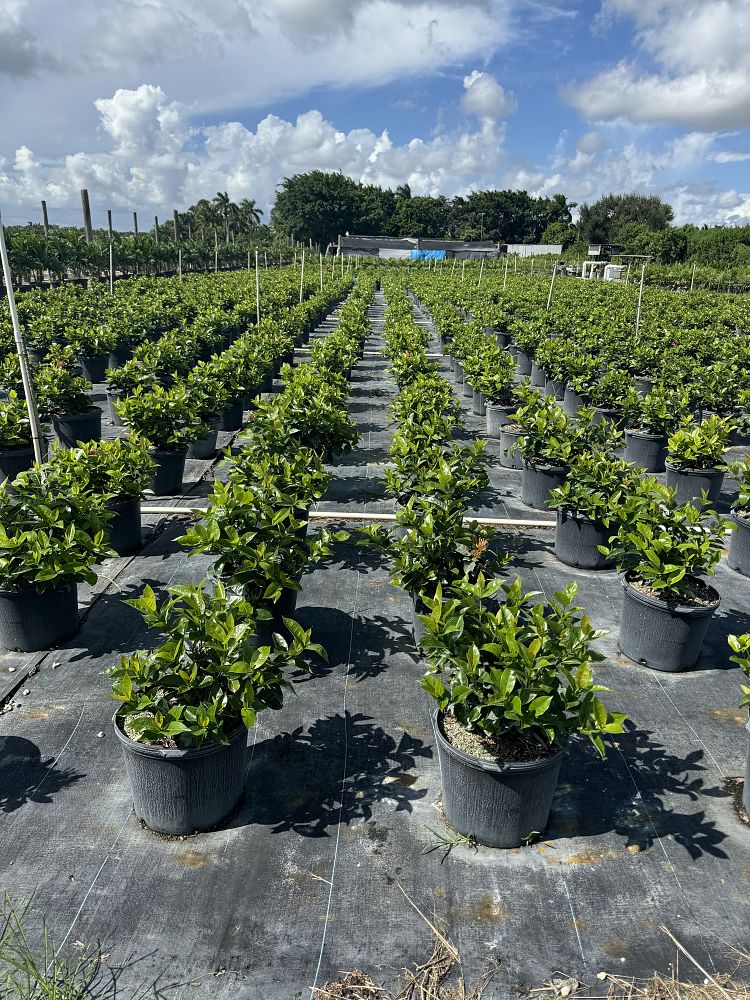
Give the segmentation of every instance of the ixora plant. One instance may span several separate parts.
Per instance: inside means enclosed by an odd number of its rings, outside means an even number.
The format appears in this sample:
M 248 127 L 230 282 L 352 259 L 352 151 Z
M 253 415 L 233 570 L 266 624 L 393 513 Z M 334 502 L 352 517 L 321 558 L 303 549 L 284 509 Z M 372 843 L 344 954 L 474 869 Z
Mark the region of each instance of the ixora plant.
M 728 638 L 729 645 L 735 655 L 731 656 L 730 660 L 738 665 L 749 684 L 741 684 L 741 693 L 740 708 L 750 708 L 750 656 L 750 633 L 739 636 L 731 635 Z M 745 776 L 743 792 L 743 805 L 746 812 L 750 816 L 750 720 L 745 725 L 748 736 L 748 747 L 746 757 Z
M 55 451 L 47 467 L 47 478 L 55 483 L 61 491 L 77 487 L 91 492 L 101 500 L 109 516 L 107 530 L 110 547 L 119 555 L 130 553 L 142 545 L 140 498 L 153 477 L 154 462 L 151 456 L 149 442 L 131 433 L 129 438 L 87 443 L 75 449 L 63 449 Z
M 544 396 L 533 390 L 524 388 L 517 391 L 521 401 L 513 419 L 523 430 L 517 440 L 517 448 L 523 459 L 522 499 L 525 504 L 536 509 L 546 509 L 550 491 L 564 482 L 574 450 L 573 425 L 552 396 Z
M 72 348 L 53 347 L 48 357 L 48 363 L 36 370 L 34 379 L 40 413 L 51 417 L 53 425 L 61 444 L 66 447 L 73 447 L 77 443 L 101 439 L 101 410 L 92 404 L 90 395 L 91 383 L 77 372 Z
M 181 492 L 188 442 L 196 439 L 207 430 L 193 411 L 190 395 L 183 385 L 177 385 L 169 390 L 157 385 L 147 389 L 139 387 L 130 395 L 115 405 L 125 423 L 138 435 L 147 439 L 151 446 L 151 456 L 155 463 L 155 472 L 150 486 L 155 495 L 175 495 Z
M 642 472 L 626 462 L 600 453 L 585 453 L 572 459 L 568 477 L 562 485 L 551 491 L 548 506 L 557 511 L 555 542 L 555 553 L 558 559 L 568 565 L 591 569 L 607 569 L 612 564 L 600 550 L 619 529 L 619 507 L 633 491 L 638 489 Z
M 666 463 L 667 485 L 675 490 L 677 503 L 699 501 L 714 503 L 718 500 L 723 482 L 725 469 L 723 462 L 724 449 L 728 446 L 731 423 L 725 418 L 711 416 L 695 426 L 688 424 L 681 427 L 669 438 L 667 449 L 668 455 Z
M 393 496 L 404 506 L 412 496 L 418 494 L 424 496 L 444 494 L 464 498 L 485 488 L 489 482 L 484 455 L 484 442 L 476 441 L 469 445 L 461 445 L 457 441 L 446 447 L 439 444 L 423 445 L 420 434 L 416 436 L 416 441 L 405 441 L 404 428 L 394 436 L 391 452 L 396 467 L 385 471 L 386 492 Z
M 742 462 L 729 463 L 728 468 L 738 481 L 739 485 L 739 492 L 733 507 L 731 516 L 734 523 L 734 530 L 731 537 L 727 559 L 727 563 L 730 568 L 746 576 L 750 576 L 750 457 L 746 457 Z
M 17 393 L 12 390 L 8 394 L 8 398 L 0 401 L 0 481 L 6 479 L 13 480 L 18 474 L 31 466 L 34 460 L 30 423 L 25 402 L 19 398 Z
M 491 847 L 517 847 L 546 827 L 564 751 L 571 737 L 586 736 L 603 756 L 603 735 L 623 732 L 624 715 L 609 712 L 597 696 L 606 689 L 594 683 L 591 664 L 603 658 L 592 646 L 603 633 L 593 629 L 586 615 L 573 605 L 577 587 L 573 583 L 547 603 L 535 603 L 533 593 L 524 593 L 520 582 L 487 581 L 481 574 L 476 581 L 454 580 L 447 588 L 438 587 L 434 597 L 425 597 L 426 613 L 421 617 L 426 631 L 422 643 L 430 664 L 420 684 L 438 703 L 434 721 L 443 782 L 443 804 L 447 818 L 458 830 Z
M 689 418 L 689 398 L 686 392 L 667 389 L 656 385 L 645 397 L 635 394 L 630 395 L 623 409 L 623 419 L 625 426 L 625 458 L 651 473 L 664 471 L 668 438 Z
M 106 543 L 106 515 L 100 500 L 88 491 L 75 486 L 61 490 L 47 480 L 43 467 L 36 467 L 19 475 L 11 492 L 7 483 L 0 484 L 0 646 L 29 651 L 49 648 L 70 637 L 78 630 L 77 587 L 78 582 L 94 583 L 97 578 L 92 566 L 113 553 Z
M 118 337 L 115 331 L 109 327 L 88 325 L 81 325 L 76 328 L 72 338 L 85 377 L 95 383 L 103 383 L 110 355 L 118 345 Z
M 258 647 L 252 643 L 256 624 L 253 609 L 240 595 L 228 593 L 219 581 L 211 593 L 205 580 L 199 584 L 171 588 L 169 597 L 158 607 L 154 592 L 147 586 L 140 598 L 126 602 L 138 610 L 150 627 L 158 629 L 168 637 L 153 650 L 132 653 L 109 670 L 114 698 L 122 702 L 114 717 L 114 729 L 123 749 L 136 815 L 150 828 L 160 833 L 178 835 L 208 829 L 225 820 L 237 806 L 244 785 L 247 732 L 261 710 L 282 708 L 284 692 L 293 688 L 285 673 L 305 666 L 304 655 L 312 651 L 324 657 L 326 651 L 310 642 L 310 632 L 289 620 L 291 641 Z
M 702 576 L 711 574 L 721 557 L 728 522 L 709 508 L 700 510 L 691 504 L 676 505 L 671 491 L 651 479 L 644 479 L 637 492 L 631 493 L 620 507 L 620 527 L 610 546 L 602 551 L 623 571 L 624 601 L 619 645 L 623 653 L 631 659 L 654 669 L 673 672 L 689 669 L 696 663 L 710 620 L 720 603 L 719 593 L 702 580 Z

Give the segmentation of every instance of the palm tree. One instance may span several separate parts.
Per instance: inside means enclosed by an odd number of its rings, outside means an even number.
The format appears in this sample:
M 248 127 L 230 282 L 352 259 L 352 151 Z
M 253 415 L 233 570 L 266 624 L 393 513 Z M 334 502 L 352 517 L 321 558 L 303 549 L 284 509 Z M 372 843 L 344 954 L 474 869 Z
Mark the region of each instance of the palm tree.
M 260 224 L 263 211 L 257 207 L 255 199 L 243 198 L 240 202 L 238 207 L 240 218 L 244 228 L 250 233 L 256 225 Z
M 225 231 L 225 243 L 229 244 L 229 219 L 230 215 L 235 216 L 238 211 L 237 207 L 230 199 L 227 192 L 218 192 L 214 198 L 213 202 L 223 219 Z
M 189 211 L 192 215 L 195 222 L 196 230 L 200 230 L 203 240 L 205 241 L 207 230 L 217 222 L 219 217 L 217 210 L 214 204 L 205 198 L 199 200 Z

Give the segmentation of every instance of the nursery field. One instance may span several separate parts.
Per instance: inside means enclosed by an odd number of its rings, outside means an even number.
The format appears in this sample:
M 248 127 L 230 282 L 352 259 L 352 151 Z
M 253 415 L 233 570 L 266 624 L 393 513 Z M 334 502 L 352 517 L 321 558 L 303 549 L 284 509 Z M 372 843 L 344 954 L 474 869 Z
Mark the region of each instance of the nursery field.
M 642 352 L 627 376 L 649 384 L 606 383 L 612 356 L 626 357 L 626 324 L 592 347 L 610 304 L 587 302 L 579 324 L 580 282 L 563 285 L 560 306 L 546 314 L 521 286 L 504 301 L 501 276 L 473 291 L 440 275 L 387 274 L 347 278 L 304 289 L 311 335 L 269 352 L 295 368 L 262 367 L 257 328 L 194 361 L 213 369 L 184 388 L 183 425 L 209 381 L 233 371 L 235 396 L 244 398 L 242 429 L 218 430 L 218 455 L 186 459 L 180 491 L 144 497 L 142 548 L 98 560 L 95 579 L 78 582 L 79 632 L 52 649 L 0 652 L 1 888 L 45 917 L 56 948 L 76 955 L 100 946 L 120 996 L 289 998 L 346 997 L 331 985 L 356 968 L 391 988 L 400 971 L 428 961 L 436 945 L 469 985 L 493 973 L 484 997 L 525 997 L 554 977 L 577 980 L 581 996 L 607 996 L 613 977 L 642 977 L 675 964 L 677 952 L 665 925 L 709 976 L 733 971 L 750 932 L 750 831 L 741 808 L 748 716 L 727 637 L 750 632 L 750 575 L 728 567 L 724 517 L 743 506 L 748 475 L 746 338 L 706 361 L 697 345 L 690 372 L 659 368 L 668 315 L 657 300 L 646 310 Z M 281 465 L 266 465 L 275 442 L 304 426 L 310 475 L 322 468 L 306 504 L 275 498 L 275 510 L 292 509 L 291 537 L 306 519 L 310 561 L 303 566 L 294 618 L 328 654 L 325 659 L 292 630 L 285 638 L 302 653 L 284 666 L 295 688 L 263 705 L 257 670 L 242 800 L 217 828 L 194 834 L 156 834 L 136 817 L 107 670 L 137 650 L 154 650 L 164 630 L 128 600 L 209 579 L 240 581 L 251 593 L 249 538 L 270 548 L 272 535 L 231 534 L 220 514 L 248 505 L 254 481 L 281 492 Z M 450 625 L 450 585 L 466 604 L 460 629 L 480 628 L 470 588 L 495 575 L 553 607 L 570 583 L 598 636 L 556 618 L 570 645 L 541 647 L 569 680 L 567 722 L 549 720 L 538 699 L 531 712 L 565 750 L 547 824 L 506 849 L 486 846 L 446 820 L 435 711 L 441 693 L 419 683 L 430 663 L 440 665 L 446 689 L 456 628 Z M 529 505 L 529 478 L 502 432 L 524 434 L 526 467 L 573 470 L 567 482 L 587 484 L 625 538 L 653 507 L 683 544 L 688 575 L 706 578 L 721 598 L 690 669 L 652 669 L 621 652 L 625 571 L 637 573 L 635 556 L 596 569 L 566 564 L 557 555 L 555 502 Z M 626 428 L 671 438 L 705 431 L 681 447 L 717 451 L 730 464 L 707 511 L 664 494 L 667 471 L 622 471 L 626 442 L 614 429 L 622 411 Z M 706 297 L 700 306 L 707 324 L 726 311 L 726 337 L 738 337 L 746 306 Z M 340 406 L 354 425 L 337 424 L 338 447 L 322 442 L 327 411 L 313 409 L 330 388 L 333 409 L 341 372 Z M 269 291 L 278 299 L 268 330 L 297 309 L 298 271 Z M 102 441 L 127 440 L 128 429 L 113 425 L 104 381 L 95 380 L 88 396 L 103 412 Z M 682 583 L 666 556 L 647 580 L 671 594 Z M 154 444 L 155 421 L 125 402 L 130 425 Z M 552 324 L 571 322 L 594 361 L 565 353 L 573 338 Z M 413 540 L 444 524 L 440 560 Z M 165 389 L 127 385 L 132 398 L 164 390 L 177 408 L 183 387 L 177 379 Z M 604 691 L 598 710 L 579 666 L 589 662 Z M 205 523 L 218 530 L 183 538 L 197 522 L 192 507 L 210 508 Z M 121 676 L 114 681 L 120 704 L 144 716 Z M 535 726 L 507 695 L 506 720 Z M 239 369 L 251 354 L 253 393 L 245 394 Z M 684 978 L 704 978 L 683 954 L 678 961 Z M 489 433 L 493 407 L 515 415 Z M 353 346 L 321 347 L 350 329 Z M 568 512 L 583 501 L 569 492 L 561 505 Z M 436 582 L 445 588 L 445 601 L 432 606 Z M 211 723 L 183 716 L 193 733 Z M 463 683 L 474 654 L 462 650 Z M 269 606 L 270 583 L 255 603 Z M 454 678 L 454 707 L 465 705 Z M 146 683 L 131 663 L 132 685 Z M 462 517 L 486 523 L 461 528 Z M 697 325 L 685 335 L 698 345 Z

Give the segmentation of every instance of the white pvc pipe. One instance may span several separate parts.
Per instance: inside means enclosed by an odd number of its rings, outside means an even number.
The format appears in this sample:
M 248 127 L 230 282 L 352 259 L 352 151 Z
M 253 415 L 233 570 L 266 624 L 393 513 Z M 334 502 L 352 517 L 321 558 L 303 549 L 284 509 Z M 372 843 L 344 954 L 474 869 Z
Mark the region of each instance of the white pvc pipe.
M 318 511 L 310 511 L 309 520 L 360 521 L 396 522 L 397 515 L 389 513 Z M 530 528 L 553 528 L 557 525 L 555 521 L 547 521 L 527 519 L 505 518 L 465 517 L 463 522 L 468 523 L 474 522 L 484 525 L 510 526 Z M 189 515 L 207 513 L 208 507 L 201 507 L 155 506 L 143 505 L 140 510 L 144 514 L 184 514 Z

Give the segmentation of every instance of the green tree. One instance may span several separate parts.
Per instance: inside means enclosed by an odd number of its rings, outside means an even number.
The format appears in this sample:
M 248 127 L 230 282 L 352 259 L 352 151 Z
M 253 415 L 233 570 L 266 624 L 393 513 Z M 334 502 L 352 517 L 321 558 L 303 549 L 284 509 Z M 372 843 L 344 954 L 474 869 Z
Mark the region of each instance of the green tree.
M 621 238 L 620 229 L 632 223 L 641 223 L 656 231 L 667 229 L 673 218 L 673 209 L 656 195 L 644 195 L 636 193 L 627 194 L 608 194 L 592 204 L 583 203 L 580 208 L 579 228 L 585 239 L 592 243 L 618 242 Z
M 356 223 L 361 217 L 361 196 L 360 185 L 343 174 L 315 170 L 284 179 L 270 217 L 273 227 L 289 236 L 293 233 L 296 238 L 320 244 L 323 249 L 331 242 L 335 242 L 338 235 L 356 231 Z
M 557 221 L 549 223 L 539 238 L 542 244 L 561 244 L 564 252 L 575 242 L 577 235 L 577 231 L 575 227 L 562 221 Z
M 393 219 L 394 231 L 398 236 L 441 239 L 445 237 L 448 231 L 450 219 L 450 205 L 446 197 L 412 196 L 411 198 L 398 198 Z

